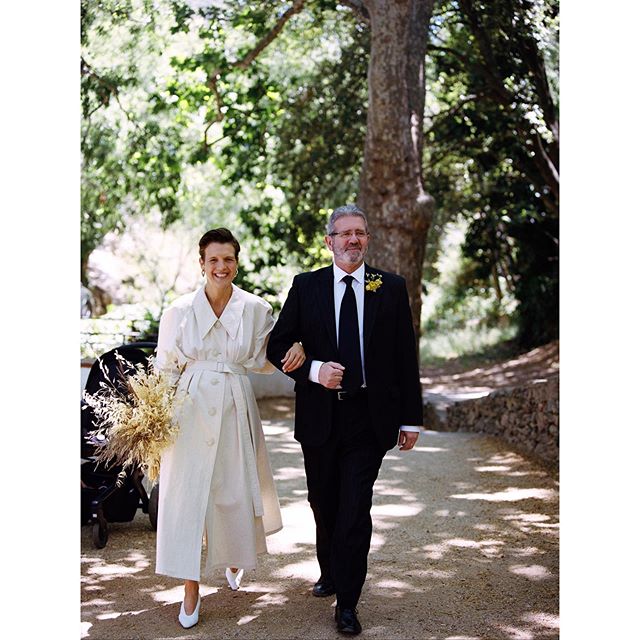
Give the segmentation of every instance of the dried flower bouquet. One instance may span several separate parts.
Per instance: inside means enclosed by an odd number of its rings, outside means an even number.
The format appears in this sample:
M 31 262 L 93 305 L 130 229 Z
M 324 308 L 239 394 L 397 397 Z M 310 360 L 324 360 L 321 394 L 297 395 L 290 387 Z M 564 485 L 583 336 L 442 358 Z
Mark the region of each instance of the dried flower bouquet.
M 152 483 L 158 478 L 162 452 L 173 443 L 179 430 L 174 418 L 176 406 L 183 400 L 177 395 L 175 377 L 153 367 L 151 357 L 148 368 L 140 364 L 135 366 L 135 374 L 124 375 L 125 366 L 131 366 L 120 354 L 116 354 L 120 365 L 124 389 L 120 389 L 112 383 L 101 382 L 99 391 L 93 394 L 83 393 L 83 399 L 93 409 L 98 427 L 92 434 L 95 442 L 101 442 L 96 455 L 96 462 L 123 466 L 118 481 L 124 477 L 127 469 L 139 466 Z M 102 369 L 107 381 L 106 371 Z

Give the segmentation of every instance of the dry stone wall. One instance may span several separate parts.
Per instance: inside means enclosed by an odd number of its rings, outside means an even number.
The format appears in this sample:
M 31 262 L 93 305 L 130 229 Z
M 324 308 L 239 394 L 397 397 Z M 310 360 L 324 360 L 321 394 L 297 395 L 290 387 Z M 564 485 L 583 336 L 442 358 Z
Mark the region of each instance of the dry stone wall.
M 545 380 L 535 381 L 521 387 L 498 390 L 482 398 L 457 402 L 448 407 L 446 411 L 446 431 L 468 431 L 481 432 L 497 436 L 512 444 L 514 449 L 537 458 L 546 465 L 557 470 L 559 463 L 559 378 L 555 376 Z

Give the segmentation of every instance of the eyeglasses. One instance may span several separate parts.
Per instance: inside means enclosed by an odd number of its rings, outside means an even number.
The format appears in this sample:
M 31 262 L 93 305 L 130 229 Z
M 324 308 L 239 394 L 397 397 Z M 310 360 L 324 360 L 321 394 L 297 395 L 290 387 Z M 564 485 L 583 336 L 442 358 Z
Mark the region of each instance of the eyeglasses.
M 336 236 L 342 239 L 348 239 L 354 234 L 358 239 L 362 239 L 368 236 L 368 232 L 361 230 L 348 230 L 350 231 L 335 232 L 328 234 L 331 236 Z

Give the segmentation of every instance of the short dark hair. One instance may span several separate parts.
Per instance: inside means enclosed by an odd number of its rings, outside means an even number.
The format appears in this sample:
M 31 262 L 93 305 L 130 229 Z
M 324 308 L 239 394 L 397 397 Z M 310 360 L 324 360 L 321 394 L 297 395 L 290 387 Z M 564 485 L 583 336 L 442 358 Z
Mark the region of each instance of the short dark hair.
M 240 246 L 238 241 L 229 229 L 222 227 L 207 231 L 199 240 L 199 250 L 200 258 L 204 261 L 205 251 L 207 246 L 212 243 L 226 244 L 229 243 L 234 247 L 236 261 L 240 251 Z
M 335 222 L 339 219 L 346 216 L 356 216 L 362 218 L 365 225 L 365 229 L 368 234 L 368 223 L 365 212 L 354 204 L 347 204 L 334 209 L 328 220 L 326 230 L 327 235 L 331 235 L 335 229 Z

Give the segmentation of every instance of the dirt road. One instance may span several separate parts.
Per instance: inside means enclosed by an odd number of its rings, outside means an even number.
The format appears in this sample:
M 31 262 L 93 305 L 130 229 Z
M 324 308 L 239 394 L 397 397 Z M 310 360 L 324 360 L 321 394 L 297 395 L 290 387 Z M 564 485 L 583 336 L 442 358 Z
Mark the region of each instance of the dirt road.
M 361 638 L 440 640 L 530 640 L 558 638 L 558 483 L 541 468 L 511 451 L 503 443 L 482 434 L 424 432 L 414 452 L 391 451 L 385 459 L 375 489 L 373 513 L 374 530 L 367 582 L 358 609 L 364 629 Z M 272 640 L 338 638 L 332 615 L 334 598 L 312 598 L 310 589 L 318 574 L 314 551 L 313 517 L 307 502 L 301 451 L 292 436 L 292 403 L 288 400 L 272 400 L 259 403 L 282 508 L 285 529 L 268 539 L 270 554 L 261 558 L 259 569 L 246 575 L 240 592 L 231 592 L 222 573 L 209 584 L 201 585 L 202 601 L 200 624 L 186 631 L 176 621 L 182 596 L 181 582 L 154 574 L 155 535 L 141 510 L 131 523 L 111 525 L 108 545 L 99 551 L 93 547 L 89 527 L 82 527 L 82 636 L 93 640 L 239 638 Z

